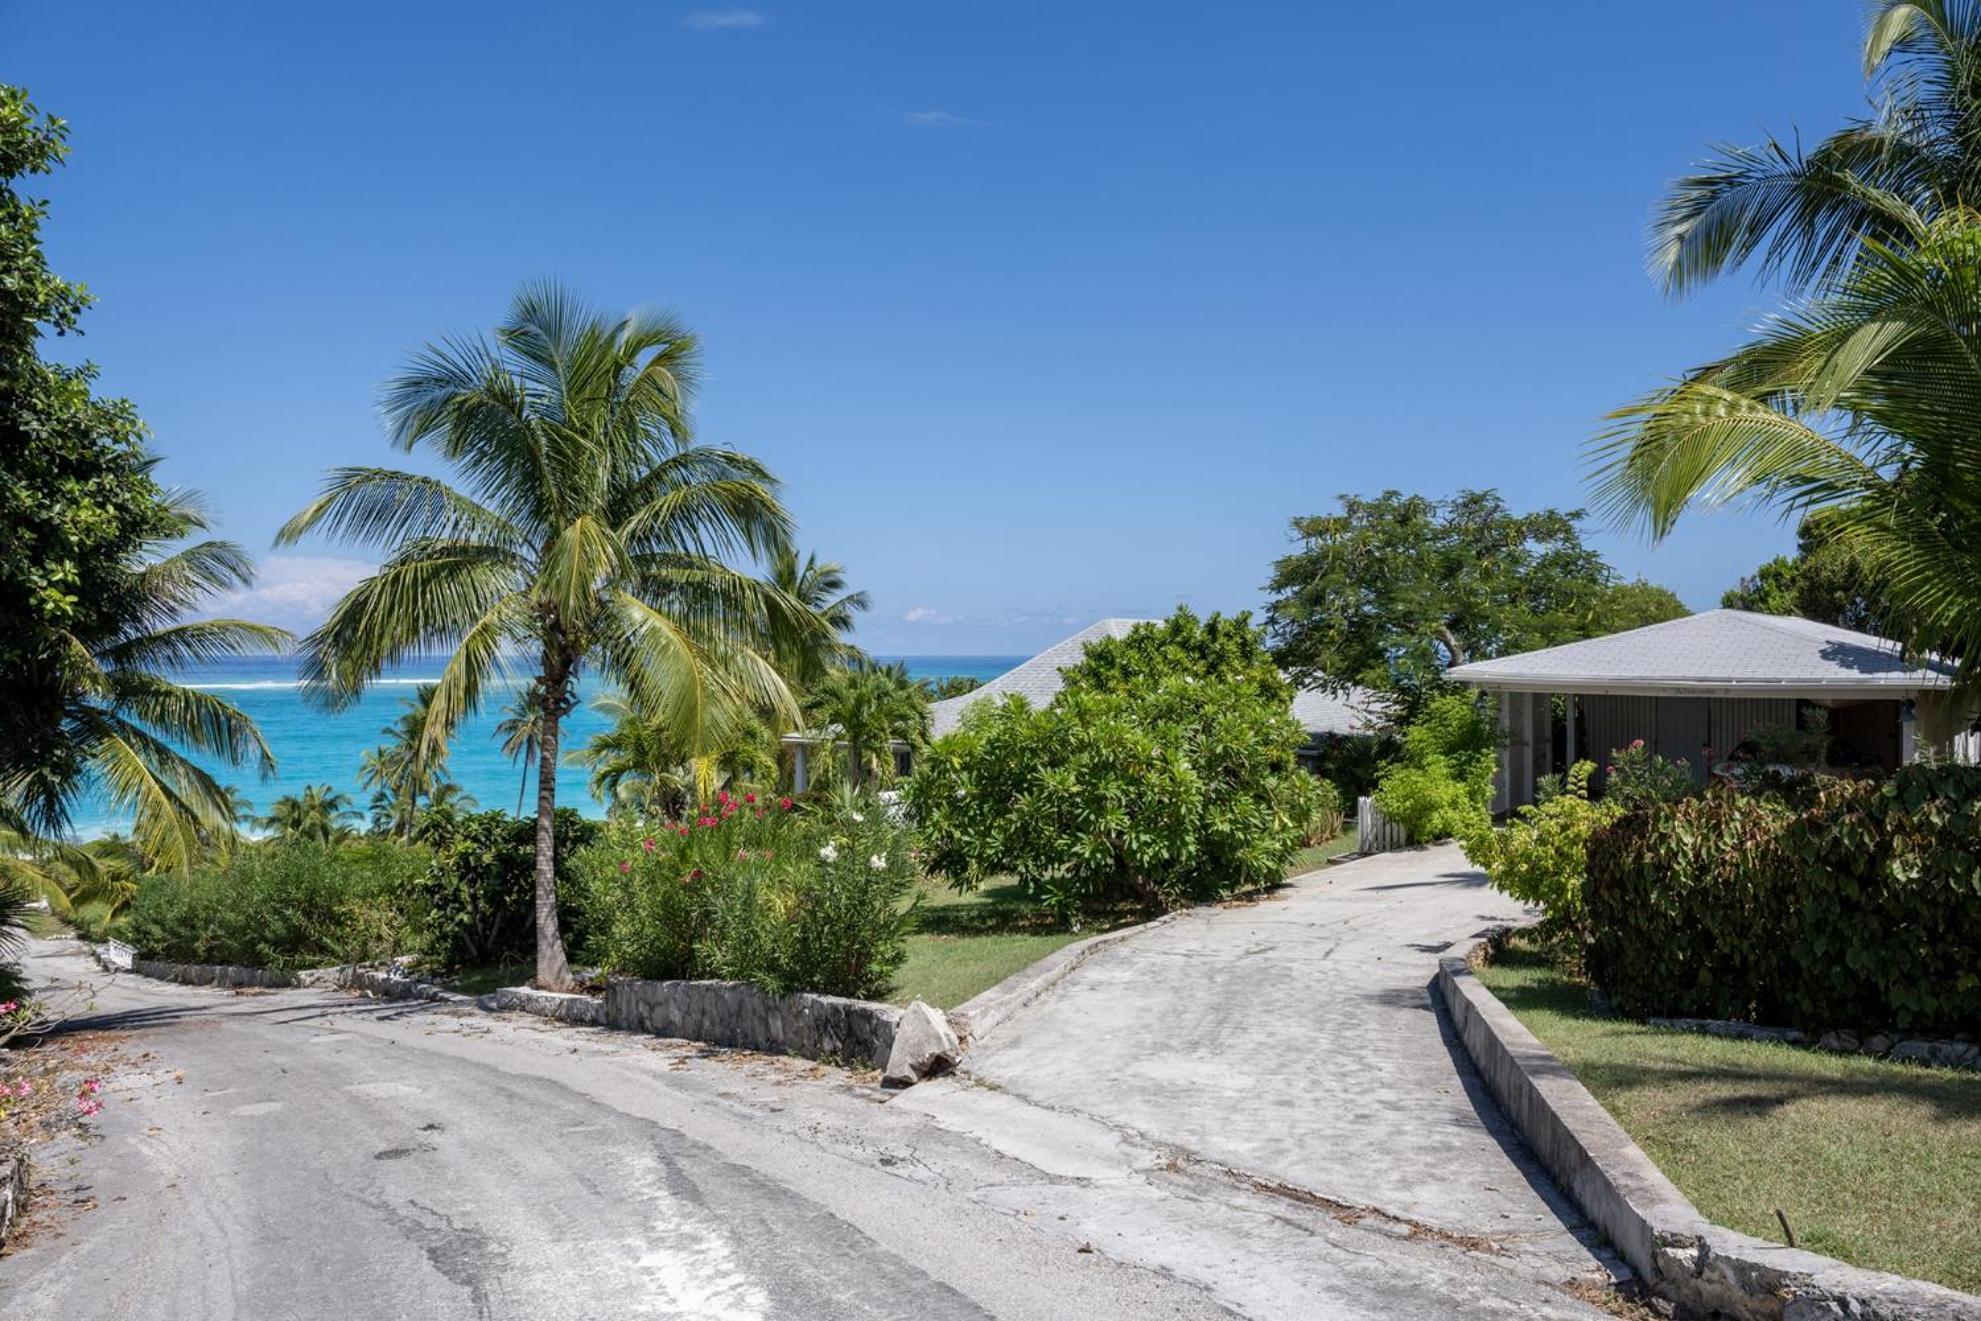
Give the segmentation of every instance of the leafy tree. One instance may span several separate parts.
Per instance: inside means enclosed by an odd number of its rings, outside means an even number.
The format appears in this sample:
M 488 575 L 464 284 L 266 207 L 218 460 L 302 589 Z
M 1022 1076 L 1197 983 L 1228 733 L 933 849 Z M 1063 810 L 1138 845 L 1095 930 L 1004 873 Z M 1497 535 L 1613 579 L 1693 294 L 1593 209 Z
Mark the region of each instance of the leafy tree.
M 1062 672 L 1065 686 L 1083 691 L 1131 692 L 1172 677 L 1208 682 L 1232 680 L 1249 685 L 1265 700 L 1290 705 L 1295 692 L 1281 674 L 1247 611 L 1228 618 L 1215 613 L 1201 620 L 1187 607 L 1181 607 L 1161 623 L 1136 625 L 1122 638 L 1099 638 L 1087 646 L 1079 663 Z
M 812 690 L 809 709 L 814 728 L 830 742 L 849 782 L 858 789 L 874 782 L 885 784 L 894 778 L 893 744 L 899 742 L 917 750 L 927 742 L 930 721 L 927 689 L 910 677 L 901 664 L 879 665 L 869 663 L 829 671 Z
M 983 681 L 973 676 L 961 675 L 948 675 L 936 677 L 925 677 L 920 681 L 931 701 L 944 700 L 966 695 L 982 687 Z
M 232 823 L 219 785 L 173 745 L 235 764 L 273 764 L 251 720 L 215 696 L 169 683 L 161 674 L 183 663 L 279 646 L 284 633 L 234 621 L 178 622 L 210 595 L 242 587 L 252 579 L 250 561 L 228 542 L 204 541 L 165 555 L 165 544 L 205 529 L 204 516 L 191 496 L 165 491 L 155 482 L 141 424 L 129 402 L 94 396 L 95 367 L 49 364 L 38 353 L 42 336 L 74 333 L 91 297 L 49 271 L 40 240 L 47 204 L 21 195 L 21 181 L 51 172 L 66 157 L 66 126 L 37 112 L 23 89 L 0 84 L 0 505 L 7 533 L 0 547 L 0 768 L 0 824 L 23 838 L 60 836 L 80 795 L 94 785 L 136 819 L 137 841 L 148 866 L 176 869 L 232 840 Z M 23 855 L 54 859 L 57 878 L 74 872 L 55 855 L 29 848 Z
M 421 684 L 411 699 L 402 699 L 403 713 L 394 723 L 379 730 L 389 742 L 364 754 L 360 772 L 360 785 L 375 790 L 372 806 L 374 820 L 384 832 L 410 839 L 415 832 L 423 802 L 431 801 L 444 787 L 459 792 L 447 778 L 446 765 L 449 749 L 445 731 L 429 737 L 435 684 Z
M 1855 557 L 1871 584 L 1887 631 L 1915 650 L 1957 658 L 1962 678 L 1971 683 L 1981 662 L 1981 475 L 1973 442 L 1981 427 L 1981 227 L 1950 218 L 1918 233 L 1906 250 L 1870 245 L 1842 282 L 1780 316 L 1749 343 L 1617 413 L 1591 447 L 1598 499 L 1615 516 L 1663 537 L 1687 508 L 1747 498 L 1790 512 L 1822 511 L 1823 538 Z
M 595 665 L 649 717 L 692 731 L 716 712 L 745 708 L 796 720 L 795 702 L 772 657 L 773 642 L 817 628 L 807 610 L 729 561 L 731 556 L 773 557 L 790 543 L 790 522 L 764 465 L 743 454 L 693 443 L 687 405 L 696 377 L 697 341 L 677 320 L 641 311 L 613 320 L 585 308 L 553 285 L 522 288 L 496 335 L 429 346 L 387 388 L 385 409 L 396 446 L 433 449 L 455 467 L 459 484 L 412 472 L 363 467 L 334 469 L 325 492 L 281 530 L 283 545 L 319 530 L 386 550 L 383 567 L 351 591 L 303 646 L 307 690 L 333 708 L 350 703 L 394 659 L 432 647 L 452 650 L 433 695 L 428 738 L 435 741 L 518 663 L 528 666 L 537 706 L 537 981 L 559 990 L 572 984 L 558 920 L 554 858 L 556 779 L 561 730 L 584 666 Z
M 1819 512 L 1803 520 L 1798 531 L 1798 547 L 1794 556 L 1776 556 L 1722 595 L 1721 606 L 1762 613 L 1798 616 L 1880 636 L 1895 626 L 1895 614 L 1876 575 L 1851 538 L 1838 535 L 1831 522 Z
M 1405 714 L 1419 706 L 1452 665 L 1538 648 L 1683 615 L 1683 607 L 1671 593 L 1643 582 L 1623 582 L 1580 537 L 1581 511 L 1514 514 L 1495 491 L 1464 491 L 1448 501 L 1391 491 L 1372 499 L 1343 495 L 1339 513 L 1294 519 L 1298 549 L 1275 564 L 1266 625 L 1280 667 L 1303 686 L 1324 684 L 1340 690 L 1353 685 L 1399 694 Z
M 326 846 L 348 843 L 358 836 L 353 824 L 359 816 L 349 796 L 327 785 L 306 785 L 299 794 L 279 797 L 271 805 L 270 812 L 256 823 L 284 842 L 305 842 Z
M 1497 764 L 1498 731 L 1476 694 L 1448 693 L 1431 700 L 1404 731 L 1398 760 L 1383 772 L 1372 799 L 1386 817 L 1404 827 L 1413 839 L 1424 842 L 1471 835 L 1490 828 L 1490 805 Z
M 1870 250 L 1859 241 L 1867 238 L 1885 249 L 1908 250 L 1931 221 L 1976 206 L 1981 156 L 1981 9 L 1970 0 L 1872 0 L 1862 55 L 1872 115 L 1855 120 L 1808 150 L 1770 137 L 1755 147 L 1720 146 L 1716 158 L 1672 186 L 1655 221 L 1653 268 L 1669 292 L 1680 294 L 1752 261 L 1763 276 L 1780 276 L 1798 294 L 1845 278 Z
M 538 737 L 541 725 L 541 704 L 533 685 L 520 691 L 507 708 L 495 731 L 501 742 L 502 753 L 514 763 L 520 763 L 521 771 L 516 813 L 521 816 L 531 768 L 537 756 Z

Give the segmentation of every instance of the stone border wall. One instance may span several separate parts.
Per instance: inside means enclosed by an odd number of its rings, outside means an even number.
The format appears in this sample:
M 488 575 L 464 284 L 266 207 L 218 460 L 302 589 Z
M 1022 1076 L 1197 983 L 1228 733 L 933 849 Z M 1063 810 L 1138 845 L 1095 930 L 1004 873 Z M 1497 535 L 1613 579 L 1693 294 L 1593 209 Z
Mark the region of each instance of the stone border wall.
M 196 986 L 282 988 L 310 985 L 334 985 L 336 969 L 292 972 L 239 965 L 216 965 L 181 963 L 132 958 L 129 970 L 138 975 L 179 984 Z
M 0 1155 L 0 1247 L 4 1246 L 15 1221 L 25 1210 L 31 1182 L 31 1163 L 26 1150 L 13 1150 Z
M 1932 1038 L 1909 1036 L 1897 1031 L 1862 1033 L 1837 1030 L 1813 1035 L 1794 1028 L 1773 1028 L 1735 1020 L 1688 1018 L 1649 1018 L 1649 1026 L 1736 1039 L 1774 1042 L 1842 1054 L 1857 1054 L 1949 1068 L 1981 1071 L 1981 1044 L 1962 1038 Z
M 1444 956 L 1432 987 L 1491 1093 L 1543 1165 L 1646 1283 L 1686 1315 L 1731 1317 L 1743 1321 L 1813 1321 L 1817 1318 L 1851 1318 L 1855 1321 L 1981 1321 L 1981 1298 L 1924 1282 L 1860 1268 L 1726 1230 L 1705 1219 L 1574 1076 L 1474 975 L 1467 960 L 1480 941 L 1471 941 Z

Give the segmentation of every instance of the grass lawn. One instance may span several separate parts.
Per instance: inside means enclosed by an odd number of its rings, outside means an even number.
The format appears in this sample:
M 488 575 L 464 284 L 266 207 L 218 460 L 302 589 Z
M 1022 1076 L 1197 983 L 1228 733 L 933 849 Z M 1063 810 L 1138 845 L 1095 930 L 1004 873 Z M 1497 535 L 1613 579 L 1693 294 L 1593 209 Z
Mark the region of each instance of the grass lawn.
M 898 973 L 891 1001 L 903 1004 L 918 998 L 940 1009 L 953 1008 L 1063 946 L 1102 932 L 1144 920 L 1147 915 L 1131 908 L 1088 917 L 1077 932 L 1058 927 L 1047 913 L 1026 901 L 1015 882 L 994 883 L 971 895 L 958 894 L 941 881 L 926 878 L 917 889 L 922 904 L 918 930 L 909 937 L 907 958 Z M 1328 859 L 1354 849 L 1352 832 L 1299 852 L 1284 871 L 1288 879 L 1323 867 Z
M 1785 1214 L 1800 1247 L 1864 1266 L 1932 1280 L 1959 1289 L 1981 1292 L 1981 1075 L 1653 1028 L 1596 1011 L 1587 984 L 1556 965 L 1530 943 L 1516 941 L 1480 973 L 1481 980 L 1571 1069 L 1683 1192 L 1714 1222 L 1760 1238 L 1783 1242 L 1775 1211 Z

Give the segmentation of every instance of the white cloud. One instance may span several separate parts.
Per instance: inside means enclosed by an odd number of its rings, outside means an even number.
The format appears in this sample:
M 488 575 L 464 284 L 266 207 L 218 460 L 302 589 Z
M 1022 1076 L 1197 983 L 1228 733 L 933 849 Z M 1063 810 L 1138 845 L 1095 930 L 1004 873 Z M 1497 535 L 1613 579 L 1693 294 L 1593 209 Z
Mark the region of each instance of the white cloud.
M 216 598 L 209 605 L 208 614 L 277 625 L 299 632 L 314 628 L 345 593 L 379 567 L 366 561 L 328 557 L 270 555 L 260 561 L 254 586 Z
M 938 128 L 980 126 L 988 121 L 959 115 L 945 110 L 924 110 L 903 113 L 898 117 L 902 123 L 912 127 L 927 128 Z
M 904 622 L 912 624 L 933 624 L 937 625 L 954 623 L 959 620 L 959 616 L 942 612 L 930 607 L 918 605 L 910 608 L 901 617 Z
M 684 17 L 683 24 L 692 29 L 704 31 L 746 29 L 760 28 L 768 22 L 761 12 L 747 9 L 723 9 L 696 12 Z

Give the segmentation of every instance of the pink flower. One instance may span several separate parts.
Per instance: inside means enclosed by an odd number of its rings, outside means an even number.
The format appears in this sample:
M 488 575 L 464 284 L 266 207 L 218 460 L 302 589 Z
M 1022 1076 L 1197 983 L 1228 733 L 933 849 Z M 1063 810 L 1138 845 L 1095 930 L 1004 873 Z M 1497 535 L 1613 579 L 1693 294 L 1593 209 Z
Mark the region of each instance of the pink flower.
M 93 1116 L 101 1111 L 103 1107 L 101 1102 L 91 1098 L 82 1098 L 77 1101 L 77 1109 L 84 1116 Z
M 34 1089 L 33 1081 L 23 1078 L 14 1087 L 15 1094 L 22 1097 L 30 1096 Z
M 691 870 L 689 874 L 684 879 L 684 884 L 699 880 L 704 876 L 702 869 L 697 868 Z
M 102 1085 L 100 1080 L 92 1078 L 84 1081 L 81 1087 L 82 1094 L 92 1096 L 98 1094 L 101 1090 Z
M 686 837 L 690 833 L 689 826 L 682 824 L 676 827 L 680 836 Z
M 739 850 L 737 856 L 738 861 L 747 861 L 750 856 L 748 850 Z
M 650 853 L 656 848 L 656 842 L 652 837 L 648 837 L 643 840 L 643 847 L 645 851 Z
M 631 869 L 631 861 L 623 860 L 618 863 L 618 869 L 621 874 L 629 873 Z
M 1645 746 L 1645 741 L 1640 738 L 1635 740 L 1629 745 L 1632 750 L 1642 750 Z
M 0 1002 L 0 1015 L 6 1015 L 11 1014 L 19 1007 L 17 1001 L 9 1000 L 4 1002 Z
M 716 827 L 719 823 L 715 817 L 704 815 L 697 819 L 697 825 L 706 828 L 711 828 Z
M 756 795 L 752 792 L 748 792 L 743 797 L 743 801 L 747 804 L 754 805 L 757 800 Z
M 725 790 L 719 792 L 718 797 L 718 802 L 726 806 L 732 801 L 729 793 Z
M 793 805 L 793 801 L 789 796 L 782 797 L 778 801 L 778 806 L 780 810 L 787 811 L 791 809 Z

